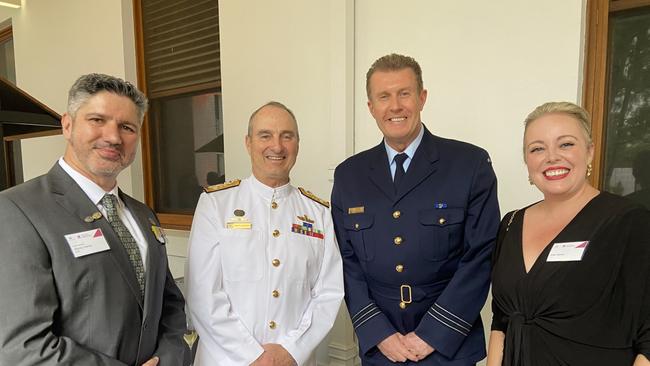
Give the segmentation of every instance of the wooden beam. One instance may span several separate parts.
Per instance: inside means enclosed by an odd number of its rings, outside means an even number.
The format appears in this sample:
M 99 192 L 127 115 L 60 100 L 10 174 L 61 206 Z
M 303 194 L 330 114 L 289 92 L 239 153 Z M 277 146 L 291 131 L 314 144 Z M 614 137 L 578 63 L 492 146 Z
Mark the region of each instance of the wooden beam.
M 605 108 L 606 99 L 607 51 L 608 34 L 609 0 L 588 0 L 587 7 L 587 31 L 585 75 L 583 89 L 583 107 L 591 114 L 592 124 L 592 136 L 596 153 L 593 163 L 593 171 L 590 181 L 597 188 L 602 188 L 605 140 L 604 142 L 606 112 Z
M 27 112 L 8 110 L 0 110 L 0 123 L 16 124 L 34 126 L 42 126 L 51 127 L 59 129 L 61 126 L 59 120 L 48 114 Z
M 9 188 L 10 185 L 8 172 L 7 169 L 8 164 L 6 148 L 7 144 L 3 141 L 4 135 L 4 128 L 2 124 L 0 124 L 0 142 L 2 142 L 0 149 L 0 191 Z
M 640 7 L 645 6 L 650 6 L 650 0 L 612 0 L 609 4 L 609 12 L 614 12 L 631 9 Z

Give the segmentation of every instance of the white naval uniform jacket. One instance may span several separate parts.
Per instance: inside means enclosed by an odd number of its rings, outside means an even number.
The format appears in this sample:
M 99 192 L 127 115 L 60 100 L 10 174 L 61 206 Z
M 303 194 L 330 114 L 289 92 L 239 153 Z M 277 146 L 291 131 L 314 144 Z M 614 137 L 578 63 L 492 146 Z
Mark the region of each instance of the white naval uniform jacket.
M 296 188 L 288 184 L 278 188 L 270 188 L 251 176 L 241 181 L 239 186 L 202 194 L 195 213 L 189 241 L 187 276 L 187 304 L 194 325 L 200 337 L 195 365 L 249 365 L 263 353 L 262 345 L 268 343 L 280 343 L 300 365 L 316 365 L 312 353 L 333 326 L 343 295 L 342 263 L 329 210 L 321 204 L 305 196 Z

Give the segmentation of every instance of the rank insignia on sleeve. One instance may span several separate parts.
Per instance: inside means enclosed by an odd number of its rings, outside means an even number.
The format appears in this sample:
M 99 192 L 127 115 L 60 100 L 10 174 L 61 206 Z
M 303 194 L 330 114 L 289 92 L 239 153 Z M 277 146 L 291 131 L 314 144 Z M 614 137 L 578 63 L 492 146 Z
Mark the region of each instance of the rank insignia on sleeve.
M 204 192 L 209 193 L 210 193 L 227 189 L 239 186 L 242 180 L 236 179 L 225 183 L 219 184 L 203 187 Z
M 322 199 L 318 197 L 309 191 L 308 191 L 301 187 L 298 187 L 299 191 L 305 196 L 318 203 L 328 208 L 330 207 L 330 206 L 329 202 Z
M 321 239 L 324 239 L 324 235 L 322 231 L 314 228 L 313 226 L 314 220 L 310 218 L 306 214 L 301 216 L 297 216 L 298 220 L 302 223 L 293 223 L 291 230 L 292 232 L 304 235 Z

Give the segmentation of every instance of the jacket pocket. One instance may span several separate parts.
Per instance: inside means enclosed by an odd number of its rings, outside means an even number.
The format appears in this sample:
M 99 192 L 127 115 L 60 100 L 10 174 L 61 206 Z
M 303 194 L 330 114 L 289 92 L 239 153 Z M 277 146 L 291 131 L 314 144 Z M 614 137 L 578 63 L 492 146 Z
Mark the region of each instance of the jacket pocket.
M 355 253 L 360 260 L 367 261 L 373 260 L 375 255 L 374 245 L 370 239 L 370 231 L 372 230 L 374 222 L 374 216 L 370 214 L 354 214 L 352 215 L 347 215 L 344 219 L 344 226 L 347 231 L 350 240 L 354 249 Z
M 463 224 L 465 220 L 465 211 L 461 208 L 451 208 L 447 209 L 430 209 L 424 210 L 419 212 L 420 232 L 419 243 L 421 252 L 424 258 L 431 261 L 439 261 L 447 259 L 450 255 L 455 254 L 456 250 L 461 248 L 463 236 Z

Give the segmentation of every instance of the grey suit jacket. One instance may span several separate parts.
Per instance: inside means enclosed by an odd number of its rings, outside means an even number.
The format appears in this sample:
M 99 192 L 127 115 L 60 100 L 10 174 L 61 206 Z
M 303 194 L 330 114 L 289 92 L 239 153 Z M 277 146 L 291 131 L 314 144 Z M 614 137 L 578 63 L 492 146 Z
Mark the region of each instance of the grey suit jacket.
M 165 246 L 157 240 L 151 229 L 152 225 L 159 225 L 157 218 L 147 206 L 120 192 L 120 196 L 138 222 L 148 244 L 148 260 L 145 295 L 143 300 L 132 266 L 123 247 L 105 217 L 89 223 L 83 220 L 98 210 L 77 184 L 57 163 L 47 174 L 0 193 L 0 365 L 140 365 L 153 356 L 160 356 L 160 366 L 181 366 L 187 348 L 182 339 L 185 327 L 184 300 L 169 271 Z M 101 228 L 111 250 L 75 258 L 63 235 Z

